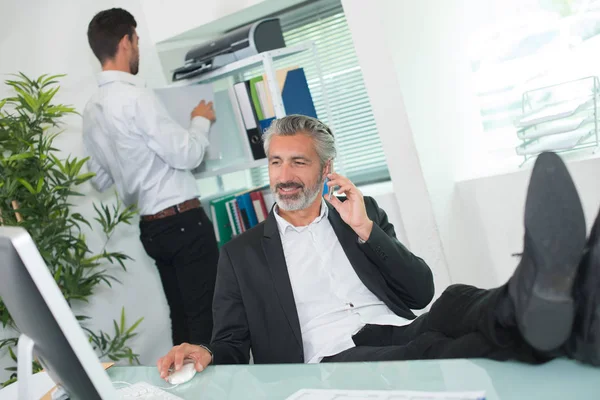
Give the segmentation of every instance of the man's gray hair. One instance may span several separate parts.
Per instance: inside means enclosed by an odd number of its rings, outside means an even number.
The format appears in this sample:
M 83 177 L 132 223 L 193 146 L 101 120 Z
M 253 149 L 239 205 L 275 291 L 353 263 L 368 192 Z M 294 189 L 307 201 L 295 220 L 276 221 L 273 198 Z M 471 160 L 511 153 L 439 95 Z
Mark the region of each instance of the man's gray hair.
M 268 151 L 271 140 L 273 136 L 291 136 L 302 133 L 310 136 L 314 141 L 316 151 L 320 159 L 321 168 L 329 161 L 334 159 L 336 155 L 336 150 L 334 137 L 329 127 L 317 119 L 308 116 L 300 115 L 289 115 L 280 119 L 274 120 L 263 136 L 264 148 L 266 154 L 268 155 Z

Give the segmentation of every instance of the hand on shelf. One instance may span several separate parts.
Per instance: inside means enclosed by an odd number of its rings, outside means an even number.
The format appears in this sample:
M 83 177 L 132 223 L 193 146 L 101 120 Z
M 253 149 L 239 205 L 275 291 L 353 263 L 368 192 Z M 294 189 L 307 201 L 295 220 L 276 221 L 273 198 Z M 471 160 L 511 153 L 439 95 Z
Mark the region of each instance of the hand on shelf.
M 198 117 L 203 117 L 207 119 L 212 122 L 215 122 L 216 118 L 215 113 L 213 107 L 213 102 L 207 102 L 203 99 L 193 110 L 191 114 L 191 118 Z

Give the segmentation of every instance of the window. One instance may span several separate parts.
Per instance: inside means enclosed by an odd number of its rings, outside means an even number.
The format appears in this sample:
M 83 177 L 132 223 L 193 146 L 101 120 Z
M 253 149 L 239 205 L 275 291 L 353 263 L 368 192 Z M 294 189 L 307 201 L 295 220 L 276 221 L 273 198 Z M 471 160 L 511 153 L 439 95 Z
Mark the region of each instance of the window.
M 304 68 L 318 117 L 333 128 L 337 144 L 338 156 L 334 163 L 335 170 L 351 179 L 356 185 L 390 179 L 385 158 L 349 29 L 341 5 L 339 1 L 319 1 L 279 16 L 281 20 L 286 45 L 290 46 L 310 40 L 316 43 L 323 75 L 325 88 L 321 88 L 312 52 L 307 51 L 275 63 L 276 67 L 295 65 Z M 253 185 L 260 186 L 268 184 L 267 166 L 253 169 L 251 173 Z M 323 90 L 328 91 L 331 113 L 331 120 L 327 120 L 327 115 Z
M 561 87 L 587 77 L 600 75 L 600 0 L 494 0 L 487 3 L 479 17 L 480 27 L 473 35 L 469 44 L 471 52 L 470 61 L 485 135 L 495 141 L 497 148 L 515 149 L 519 145 L 517 152 L 529 144 L 527 137 L 529 131 L 519 132 L 521 136 L 517 137 L 518 122 L 528 110 L 530 93 L 544 93 L 544 104 L 556 104 L 561 99 L 549 92 L 543 92 L 546 88 Z M 574 139 L 570 145 L 585 145 L 589 133 L 580 129 L 571 131 L 560 128 L 565 137 L 572 133 Z M 556 125 L 566 121 L 556 119 L 541 127 L 549 132 L 557 130 Z M 552 141 L 537 133 L 539 143 Z M 574 116 L 585 119 L 584 112 Z M 570 148 L 561 142 L 559 148 Z

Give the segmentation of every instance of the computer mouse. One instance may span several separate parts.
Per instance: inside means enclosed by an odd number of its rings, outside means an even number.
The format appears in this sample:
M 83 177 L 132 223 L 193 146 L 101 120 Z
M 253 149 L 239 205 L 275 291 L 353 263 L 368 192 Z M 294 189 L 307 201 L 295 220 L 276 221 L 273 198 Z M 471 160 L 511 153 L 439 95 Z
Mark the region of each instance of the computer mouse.
M 185 363 L 179 371 L 174 371 L 170 373 L 166 379 L 169 383 L 174 385 L 186 383 L 194 377 L 196 373 L 195 367 L 193 363 Z

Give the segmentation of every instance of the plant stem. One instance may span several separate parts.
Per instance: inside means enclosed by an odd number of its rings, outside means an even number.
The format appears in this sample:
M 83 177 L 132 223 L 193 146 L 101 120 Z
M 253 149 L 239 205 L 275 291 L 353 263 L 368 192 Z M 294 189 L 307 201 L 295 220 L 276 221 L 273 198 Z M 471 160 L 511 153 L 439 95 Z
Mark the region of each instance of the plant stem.
M 19 223 L 23 221 L 23 219 L 22 215 L 18 212 L 16 210 L 20 209 L 19 208 L 19 204 L 17 200 L 13 200 L 11 204 L 12 204 L 12 206 L 15 211 L 15 215 L 17 220 Z

